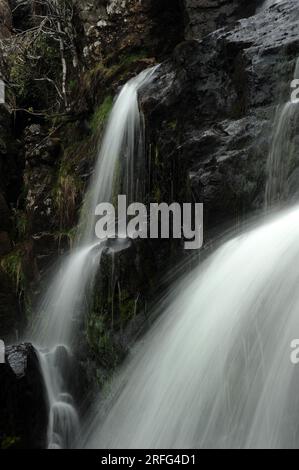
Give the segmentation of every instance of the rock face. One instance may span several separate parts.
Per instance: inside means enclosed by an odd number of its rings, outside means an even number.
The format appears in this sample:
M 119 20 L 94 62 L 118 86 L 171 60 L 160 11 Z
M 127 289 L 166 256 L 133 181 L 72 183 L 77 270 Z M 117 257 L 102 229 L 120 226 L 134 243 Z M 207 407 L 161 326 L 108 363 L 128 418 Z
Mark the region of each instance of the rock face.
M 130 51 L 138 54 L 142 52 L 161 57 L 169 53 L 178 42 L 183 39 L 184 31 L 184 12 L 180 0 L 101 0 L 96 2 L 78 1 L 74 0 L 80 16 L 84 30 L 85 42 L 84 55 L 90 61 L 97 59 L 102 59 L 106 56 L 120 55 L 125 51 Z
M 0 412 L 0 448 L 5 449 L 9 448 L 28 449 L 34 449 L 45 448 L 46 444 L 46 435 L 48 416 L 48 407 L 45 389 L 36 353 L 33 347 L 28 344 L 19 344 L 21 345 L 8 347 L 6 350 L 6 363 L 0 365 L 0 381 L 1 385 L 0 392 L 1 407 Z
M 184 6 L 186 13 L 186 39 L 195 38 L 201 38 L 214 31 L 224 26 L 229 26 L 234 24 L 238 19 L 253 15 L 255 12 L 258 5 L 262 4 L 263 0 L 189 0 L 183 0 Z
M 170 191 L 170 181 L 174 182 L 174 197 L 180 200 L 182 188 L 185 183 L 185 199 L 190 189 L 195 200 L 205 203 L 206 228 L 210 229 L 226 221 L 237 221 L 242 215 L 261 207 L 263 203 L 265 187 L 265 168 L 269 149 L 276 105 L 290 100 L 290 86 L 299 53 L 297 23 L 299 16 L 299 6 L 296 1 L 290 0 L 257 15 L 240 21 L 230 30 L 224 29 L 218 30 L 199 41 L 187 41 L 177 46 L 171 59 L 160 67 L 157 80 L 144 92 L 141 101 L 146 114 L 150 145 L 160 156 L 160 162 L 153 171 L 153 185 L 165 198 Z M 189 178 L 190 187 L 186 186 Z M 297 168 L 299 162 L 293 163 Z M 164 168 L 165 174 L 160 175 Z

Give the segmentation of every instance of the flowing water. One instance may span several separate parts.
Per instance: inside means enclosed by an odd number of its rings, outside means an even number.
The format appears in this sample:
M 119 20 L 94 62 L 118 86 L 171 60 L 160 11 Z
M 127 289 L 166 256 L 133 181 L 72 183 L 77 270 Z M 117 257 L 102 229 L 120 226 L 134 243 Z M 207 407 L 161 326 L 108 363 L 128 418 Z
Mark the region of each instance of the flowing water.
M 86 448 L 124 449 L 133 448 L 297 448 L 299 444 L 299 370 L 291 360 L 291 342 L 299 336 L 299 206 L 283 212 L 227 242 L 196 270 L 171 291 L 159 307 L 164 313 L 136 350 L 116 381 L 106 402 L 100 402 L 82 431 L 85 438 L 80 445 Z M 269 157 L 266 202 L 271 205 L 281 199 L 286 189 L 287 171 L 295 154 L 294 138 L 298 115 L 298 103 L 289 101 L 277 114 L 273 144 Z M 295 74 L 297 79 L 299 67 L 297 62 Z
M 138 91 L 152 79 L 156 67 L 143 72 L 137 77 L 129 81 L 122 89 L 114 104 L 100 148 L 94 173 L 83 207 L 75 250 L 64 260 L 58 272 L 41 302 L 31 338 L 39 349 L 40 360 L 48 393 L 50 412 L 48 439 L 50 448 L 70 448 L 79 429 L 79 418 L 71 395 L 67 393 L 68 387 L 67 373 L 70 368 L 72 360 L 72 345 L 78 319 L 84 308 L 98 268 L 105 241 L 95 240 L 95 207 L 102 202 L 111 202 L 114 188 L 118 191 L 117 179 L 128 198 L 133 198 L 138 190 L 140 172 L 135 171 L 143 157 L 143 118 L 138 105 Z
M 270 8 L 271 7 L 278 4 L 282 2 L 284 0 L 265 0 L 259 8 L 258 7 L 258 12 L 261 11 L 263 11 Z
M 164 300 L 164 313 L 141 345 L 121 375 L 105 415 L 103 405 L 96 413 L 96 418 L 88 422 L 85 431 L 87 438 L 82 445 L 88 448 L 218 448 L 295 447 L 299 445 L 299 370 L 290 360 L 290 342 L 299 335 L 299 208 L 297 207 L 226 243 L 206 262 L 176 288 L 179 293 Z
M 299 207 L 295 207 L 272 218 L 225 243 L 206 261 L 176 286 L 159 307 L 163 314 L 135 350 L 118 378 L 106 403 L 99 403 L 79 433 L 85 437 L 78 446 L 91 448 L 295 448 L 299 446 L 299 375 L 296 367 L 291 361 L 291 343 L 299 334 L 299 297 L 297 290 L 299 279 Z M 76 249 L 64 262 L 39 309 L 41 319 L 37 325 L 36 343 L 40 346 L 40 359 L 48 392 L 50 408 L 49 433 L 49 448 L 72 448 L 79 429 L 79 420 L 68 385 L 72 359 L 72 344 L 79 314 L 82 312 L 100 260 L 104 242 L 95 241 L 94 232 L 94 211 L 97 203 L 112 201 L 116 180 L 132 202 L 143 186 L 139 166 L 143 150 L 143 120 L 138 108 L 137 90 L 151 79 L 154 69 L 150 69 L 125 85 L 114 105 L 103 140 L 93 178 L 84 204 Z M 283 197 L 287 178 L 287 169 L 295 153 L 293 136 L 297 123 L 297 103 L 289 101 L 277 114 L 273 144 L 269 157 L 266 199 L 269 206 Z M 294 73 L 297 79 L 299 65 Z
M 274 136 L 268 160 L 267 171 L 268 179 L 266 187 L 266 192 L 265 203 L 267 208 L 280 202 L 287 197 L 288 185 L 287 187 L 288 172 L 296 158 L 299 150 L 299 145 L 297 136 L 299 131 L 299 100 L 291 100 L 277 109 L 274 125 Z M 294 80 L 299 78 L 299 59 L 297 59 L 294 75 Z

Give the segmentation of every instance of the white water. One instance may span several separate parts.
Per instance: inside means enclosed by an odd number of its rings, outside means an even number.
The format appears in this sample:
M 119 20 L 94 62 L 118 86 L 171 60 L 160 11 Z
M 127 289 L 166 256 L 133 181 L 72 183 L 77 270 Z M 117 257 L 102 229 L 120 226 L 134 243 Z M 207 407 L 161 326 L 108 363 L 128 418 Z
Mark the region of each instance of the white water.
M 103 408 L 97 410 L 96 418 L 87 424 L 86 432 L 90 431 L 83 445 L 87 448 L 210 448 L 299 447 L 299 369 L 290 362 L 290 342 L 299 335 L 299 208 L 297 207 L 226 243 L 201 267 L 179 285 L 177 293 L 164 301 L 165 311 L 122 374 L 109 413 L 103 417 Z
M 258 12 L 261 11 L 263 11 L 270 8 L 271 7 L 278 4 L 282 2 L 282 0 L 265 0 L 263 4 L 258 8 Z
M 299 126 L 299 100 L 295 101 L 290 100 L 285 105 L 278 107 L 274 124 L 274 136 L 268 160 L 267 172 L 268 178 L 266 189 L 266 207 L 269 207 L 280 202 L 287 197 L 287 187 L 288 171 L 299 150 L 298 146 L 297 137 Z M 297 59 L 294 75 L 294 79 L 299 79 L 299 59 Z
M 158 309 L 165 311 L 145 340 L 138 347 L 117 380 L 106 403 L 99 403 L 83 433 L 87 436 L 80 446 L 87 448 L 123 449 L 136 448 L 299 448 L 299 370 L 291 361 L 291 341 L 299 337 L 299 206 L 270 219 L 259 227 L 252 228 L 245 234 L 225 243 L 215 254 L 176 287 Z M 297 103 L 288 102 L 277 114 L 273 144 L 269 157 L 266 197 L 268 205 L 282 198 L 286 186 L 287 170 L 293 155 L 293 125 L 297 118 Z M 295 79 L 299 68 L 297 63 Z
M 118 176 L 129 197 L 133 197 L 138 181 L 138 175 L 135 171 L 135 157 L 143 158 L 143 123 L 138 104 L 138 90 L 152 79 L 155 67 L 143 72 L 124 86 L 114 104 L 100 148 L 94 173 L 82 211 L 76 248 L 65 260 L 46 293 L 38 309 L 38 317 L 34 326 L 33 340 L 39 349 L 41 365 L 48 393 L 50 412 L 48 439 L 50 448 L 68 448 L 72 446 L 79 429 L 79 418 L 71 396 L 67 393 L 68 385 L 65 375 L 72 362 L 72 346 L 77 323 L 88 299 L 88 294 L 93 285 L 94 278 L 98 268 L 104 241 L 95 241 L 95 207 L 101 202 L 111 202 L 116 184 L 114 179 Z M 120 170 L 124 165 L 125 171 Z M 122 162 L 125 158 L 125 165 Z

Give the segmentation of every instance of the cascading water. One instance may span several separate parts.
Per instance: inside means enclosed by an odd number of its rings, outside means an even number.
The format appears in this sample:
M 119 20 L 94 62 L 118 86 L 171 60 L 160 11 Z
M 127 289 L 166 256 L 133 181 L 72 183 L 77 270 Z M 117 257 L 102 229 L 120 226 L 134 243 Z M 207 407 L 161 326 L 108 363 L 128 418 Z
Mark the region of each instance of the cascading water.
M 95 207 L 101 202 L 108 202 L 112 200 L 115 176 L 118 170 L 118 164 L 125 158 L 125 170 L 119 176 L 122 184 L 130 197 L 134 196 L 135 180 L 138 180 L 138 175 L 134 174 L 135 166 L 135 157 L 143 158 L 142 152 L 143 146 L 143 119 L 138 107 L 138 92 L 140 88 L 150 81 L 156 68 L 155 67 L 143 72 L 137 77 L 129 81 L 122 89 L 113 107 L 102 142 L 92 180 L 83 207 L 81 219 L 79 225 L 76 248 L 64 261 L 61 268 L 55 277 L 38 310 L 38 315 L 31 338 L 38 347 L 40 356 L 40 361 L 44 376 L 49 398 L 50 414 L 48 434 L 49 448 L 70 448 L 79 429 L 79 418 L 73 403 L 72 396 L 67 392 L 68 386 L 66 375 L 71 359 L 72 344 L 76 322 L 76 318 L 84 308 L 85 299 L 88 289 L 92 287 L 93 282 L 99 263 L 104 242 L 96 241 L 95 232 Z
M 276 115 L 274 126 L 274 136 L 268 160 L 267 168 L 268 182 L 267 180 L 265 202 L 267 208 L 280 202 L 286 194 L 287 189 L 286 184 L 288 176 L 288 170 L 298 151 L 298 142 L 296 141 L 299 128 L 299 100 L 289 100 L 283 107 L 279 106 Z M 299 79 L 299 58 L 296 64 L 294 75 L 294 79 Z
M 84 446 L 90 448 L 212 448 L 299 447 L 299 401 L 298 394 L 299 380 L 298 369 L 290 361 L 290 342 L 299 335 L 299 208 L 297 207 L 255 229 L 228 242 L 180 285 L 179 294 L 164 301 L 165 311 L 120 377 L 120 385 L 112 399 L 112 404 L 107 415 L 102 416 L 103 406 L 95 417 L 85 430 L 90 432 Z
M 265 0 L 262 4 L 258 9 L 258 13 L 259 11 L 263 11 L 270 8 L 271 7 L 280 3 L 283 0 Z
M 165 312 L 139 347 L 121 374 L 107 403 L 100 403 L 93 417 L 86 423 L 86 440 L 80 444 L 86 448 L 260 448 L 297 448 L 299 444 L 299 377 L 296 367 L 291 361 L 291 343 L 299 334 L 299 297 L 297 290 L 299 279 L 299 206 L 273 218 L 226 243 L 208 260 L 181 283 L 176 297 L 169 295 L 158 309 Z M 271 205 L 283 196 L 287 178 L 287 169 L 294 155 L 294 138 L 297 121 L 298 102 L 289 101 L 278 114 L 275 125 L 275 134 L 268 164 L 267 204 Z M 299 62 L 298 61 L 294 78 L 298 78 Z

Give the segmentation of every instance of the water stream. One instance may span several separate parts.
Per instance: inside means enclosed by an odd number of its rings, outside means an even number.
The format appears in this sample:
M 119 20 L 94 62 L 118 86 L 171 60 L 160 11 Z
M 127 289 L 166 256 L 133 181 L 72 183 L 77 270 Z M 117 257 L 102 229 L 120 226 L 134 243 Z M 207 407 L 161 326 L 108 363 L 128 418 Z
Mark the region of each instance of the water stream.
M 274 124 L 274 134 L 271 148 L 268 160 L 267 171 L 268 179 L 266 187 L 265 203 L 267 209 L 273 205 L 277 205 L 287 197 L 287 186 L 288 172 L 298 153 L 299 148 L 297 136 L 299 129 L 299 100 L 290 100 L 282 106 L 278 106 Z M 293 79 L 299 79 L 299 58 L 296 63 Z
M 165 448 L 262 448 L 299 447 L 299 369 L 290 360 L 290 342 L 299 336 L 299 208 L 297 207 L 226 243 L 206 262 L 179 285 L 173 287 L 173 293 L 163 301 L 164 314 L 138 348 L 119 378 L 107 403 L 100 403 L 83 431 L 87 438 L 81 445 L 87 448 Z
M 66 373 L 72 360 L 72 345 L 78 322 L 78 318 L 83 311 L 96 273 L 98 269 L 102 251 L 105 241 L 95 240 L 95 209 L 98 203 L 112 201 L 116 175 L 124 192 L 130 198 L 134 197 L 140 174 L 135 171 L 137 158 L 143 159 L 144 133 L 143 118 L 138 105 L 138 93 L 141 87 L 151 80 L 156 67 L 142 72 L 123 87 L 114 103 L 100 147 L 92 179 L 83 205 L 75 249 L 64 259 L 49 288 L 43 297 L 38 309 L 38 313 L 30 339 L 38 347 L 42 369 L 48 393 L 50 412 L 48 435 L 49 448 L 71 448 L 79 428 L 79 418 L 68 388 Z
M 101 399 L 85 424 L 81 446 L 87 448 L 121 449 L 140 448 L 299 448 L 299 369 L 291 360 L 291 342 L 299 336 L 299 206 L 282 211 L 258 224 L 254 224 L 242 234 L 224 243 L 210 258 L 172 289 L 159 307 L 164 313 L 134 352 L 112 387 L 110 396 L 104 404 Z M 269 157 L 266 203 L 271 205 L 281 199 L 286 189 L 288 168 L 294 153 L 294 126 L 298 117 L 298 103 L 289 101 L 277 114 L 273 144 Z M 298 63 L 294 74 L 297 79 Z

